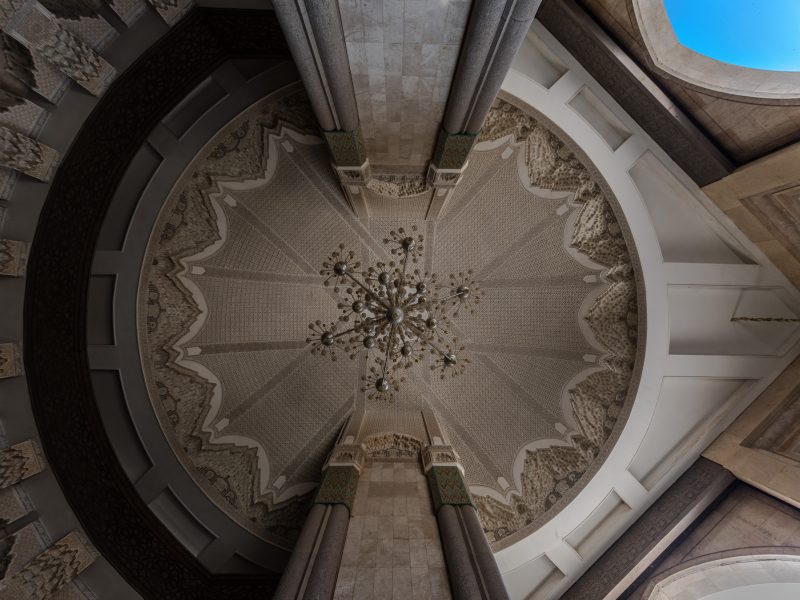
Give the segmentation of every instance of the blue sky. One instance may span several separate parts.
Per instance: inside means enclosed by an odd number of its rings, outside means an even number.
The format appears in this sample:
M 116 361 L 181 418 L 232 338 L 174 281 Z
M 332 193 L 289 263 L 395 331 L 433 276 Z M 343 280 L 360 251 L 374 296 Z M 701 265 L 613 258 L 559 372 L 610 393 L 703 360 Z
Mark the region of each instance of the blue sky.
M 753 68 L 788 71 L 800 71 L 800 0 L 664 0 L 667 12 L 679 41 L 695 51 L 725 62 Z

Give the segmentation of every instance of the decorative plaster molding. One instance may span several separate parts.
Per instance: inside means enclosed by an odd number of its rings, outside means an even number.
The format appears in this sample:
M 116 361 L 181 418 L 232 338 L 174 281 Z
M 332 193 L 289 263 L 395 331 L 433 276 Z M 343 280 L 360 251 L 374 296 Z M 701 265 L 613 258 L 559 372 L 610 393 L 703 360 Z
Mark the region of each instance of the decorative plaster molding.
M 356 494 L 360 472 L 359 468 L 353 465 L 346 466 L 330 466 L 325 470 L 322 481 L 314 499 L 314 504 L 344 504 L 351 512 Z
M 88 45 L 63 26 L 52 13 L 35 1 L 28 1 L 17 8 L 5 28 L 6 32 L 31 50 L 41 55 L 71 79 L 97 97 L 102 94 L 116 75 L 115 69 Z
M 0 239 L 0 276 L 10 276 L 17 277 L 23 275 L 27 258 L 27 244 L 22 241 L 4 239 Z
M 428 445 L 423 451 L 421 456 L 423 465 L 423 470 L 426 474 L 432 468 L 438 466 L 454 466 L 458 468 L 463 475 L 464 469 L 460 462 L 460 458 L 454 448 L 449 445 Z
M 357 469 L 359 473 L 363 470 L 366 454 L 362 445 L 358 444 L 338 444 L 332 451 L 323 469 L 334 467 L 351 466 Z
M 13 169 L 42 181 L 48 181 L 55 170 L 60 158 L 56 150 L 38 142 L 31 138 L 6 127 L 0 126 L 0 166 Z
M 28 440 L 0 450 L 0 488 L 5 488 L 15 485 L 21 481 L 39 473 L 44 470 L 46 463 L 38 443 L 33 440 Z
M 23 598 L 31 600 L 45 600 L 72 580 L 95 561 L 100 556 L 85 536 L 79 530 L 74 530 L 40 554 L 22 569 L 9 578 L 0 581 L 0 600 L 18 600 Z
M 393 433 L 385 433 L 367 438 L 362 444 L 368 458 L 395 458 L 412 459 L 419 456 L 423 446 L 422 442 L 415 438 L 408 435 Z
M 0 379 L 17 376 L 23 374 L 23 365 L 22 356 L 19 344 L 10 342 L 5 343 L 0 343 Z

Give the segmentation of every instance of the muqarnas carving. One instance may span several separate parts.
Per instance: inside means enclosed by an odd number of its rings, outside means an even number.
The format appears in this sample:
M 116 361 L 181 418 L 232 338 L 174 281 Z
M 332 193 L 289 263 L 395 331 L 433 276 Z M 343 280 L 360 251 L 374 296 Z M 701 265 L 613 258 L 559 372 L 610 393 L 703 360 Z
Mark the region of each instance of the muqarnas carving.
M 0 343 L 0 379 L 5 378 L 13 377 L 21 374 L 23 370 L 22 361 L 22 356 L 18 344 L 7 342 L 5 343 Z
M 584 318 L 597 341 L 605 350 L 597 369 L 569 390 L 569 398 L 578 430 L 571 433 L 565 445 L 527 450 L 521 474 L 521 493 L 512 493 L 510 503 L 505 504 L 489 496 L 476 495 L 474 499 L 487 535 L 492 543 L 504 540 L 530 526 L 570 492 L 597 458 L 615 428 L 627 399 L 635 360 L 638 332 L 637 288 L 630 255 L 621 228 L 604 193 L 589 171 L 566 145 L 548 129 L 531 116 L 506 101 L 500 100 L 486 119 L 481 140 L 495 140 L 510 134 L 525 144 L 525 158 L 530 184 L 540 188 L 573 193 L 574 201 L 582 204 L 571 238 L 570 245 L 604 268 L 602 277 L 608 287 L 599 295 Z
M 58 163 L 60 156 L 57 151 L 27 136 L 0 125 L 0 166 L 15 170 L 42 181 L 48 181 L 52 175 Z
M 17 10 L 7 26 L 7 32 L 28 48 L 43 57 L 70 78 L 94 95 L 100 95 L 109 85 L 116 73 L 113 67 L 97 54 L 91 47 L 62 25 L 56 17 L 41 5 L 35 2 L 26 4 Z
M 23 480 L 41 472 L 45 467 L 43 455 L 37 443 L 32 440 L 28 440 L 0 450 L 0 488 L 5 488 L 16 484 Z
M 68 583 L 95 561 L 99 555 L 82 533 L 76 530 L 70 533 L 40 554 L 16 573 L 0 582 L 0 600 L 18 600 L 24 598 L 30 600 L 44 600 Z
M 57 102 L 68 80 L 63 74 L 41 56 L 34 53 L 17 40 L 5 33 L 0 32 L 0 82 L 5 89 L 17 96 L 24 96 L 27 89 L 31 89 L 52 102 Z
M 4 239 L 0 239 L 0 276 L 20 276 L 23 274 L 27 258 L 27 244 L 21 241 Z

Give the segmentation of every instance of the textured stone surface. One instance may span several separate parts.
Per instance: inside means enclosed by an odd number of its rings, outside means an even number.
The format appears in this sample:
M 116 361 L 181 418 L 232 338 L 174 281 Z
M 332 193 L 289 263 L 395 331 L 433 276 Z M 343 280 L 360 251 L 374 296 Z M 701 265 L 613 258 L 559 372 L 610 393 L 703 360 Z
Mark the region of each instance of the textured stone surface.
M 90 45 L 68 28 L 52 13 L 38 3 L 27 3 L 16 10 L 6 27 L 18 41 L 37 54 L 44 58 L 59 70 L 94 95 L 100 95 L 109 85 L 116 73 L 113 67 L 95 52 Z
M 18 600 L 22 598 L 33 600 L 44 600 L 51 597 L 53 593 L 64 586 L 90 565 L 98 556 L 96 551 L 90 544 L 83 534 L 78 531 L 73 531 L 47 549 L 13 575 L 0 581 L 0 600 Z
M 43 181 L 49 180 L 59 161 L 59 153 L 52 148 L 40 143 L 29 137 L 0 125 L 0 166 L 16 170 L 24 174 Z
M 340 0 L 339 4 L 361 127 L 370 161 L 376 170 L 389 169 L 421 173 L 432 156 L 435 145 L 469 12 L 470 2 L 462 0 Z
M 16 484 L 23 480 L 39 473 L 45 468 L 45 461 L 38 444 L 32 440 L 27 440 L 0 450 L 0 488 L 5 488 Z
M 364 600 L 378 598 L 401 600 L 416 599 L 449 600 L 450 595 L 438 529 L 425 478 L 417 460 L 404 460 L 392 462 L 380 460 L 369 460 L 360 480 L 349 527 L 336 587 L 335 600 Z
M 0 275 L 11 276 L 20 276 L 23 274 L 27 255 L 27 244 L 21 241 L 4 239 L 0 239 Z

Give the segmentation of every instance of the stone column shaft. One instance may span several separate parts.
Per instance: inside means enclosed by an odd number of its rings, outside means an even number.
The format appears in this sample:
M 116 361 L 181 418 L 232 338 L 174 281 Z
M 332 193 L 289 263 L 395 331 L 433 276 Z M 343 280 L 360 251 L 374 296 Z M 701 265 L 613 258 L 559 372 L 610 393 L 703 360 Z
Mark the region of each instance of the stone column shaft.
M 473 6 L 445 112 L 443 126 L 446 131 L 452 133 L 478 133 L 516 53 L 529 29 L 541 0 L 476 0 Z
M 463 468 L 458 461 L 458 455 L 452 447 L 441 445 L 426 448 L 422 456 L 440 531 L 449 577 L 453 600 L 508 600 L 508 595 L 492 552 L 481 525 L 468 488 L 463 478 Z
M 319 600 L 333 598 L 335 587 L 344 547 L 349 523 L 350 510 L 344 504 L 327 505 L 327 522 L 324 533 L 316 553 L 316 558 L 307 583 L 303 597 L 312 600 Z
M 483 123 L 495 99 L 513 59 L 528 32 L 541 0 L 476 0 L 473 4 L 432 161 L 428 173 L 428 183 L 437 189 L 427 218 L 435 218 L 442 209 L 452 189 L 457 185 L 466 167 L 469 154 L 480 132 Z
M 273 5 L 332 157 L 333 164 L 352 209 L 362 219 L 368 217 L 363 188 L 369 179 L 369 164 L 359 124 L 358 112 L 339 8 L 337 0 L 274 0 Z
M 359 475 L 364 463 L 364 452 L 360 445 L 337 445 L 326 463 L 323 478 L 315 497 L 314 504 L 305 522 L 299 538 L 273 598 L 277 600 L 330 600 L 333 596 L 349 523 L 349 518 L 355 496 Z

